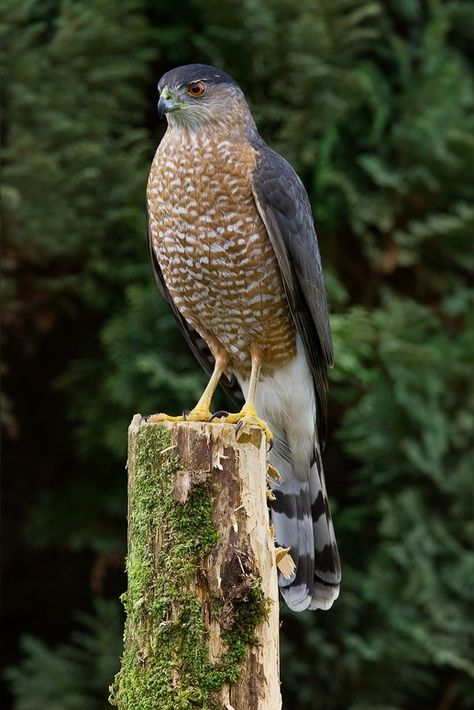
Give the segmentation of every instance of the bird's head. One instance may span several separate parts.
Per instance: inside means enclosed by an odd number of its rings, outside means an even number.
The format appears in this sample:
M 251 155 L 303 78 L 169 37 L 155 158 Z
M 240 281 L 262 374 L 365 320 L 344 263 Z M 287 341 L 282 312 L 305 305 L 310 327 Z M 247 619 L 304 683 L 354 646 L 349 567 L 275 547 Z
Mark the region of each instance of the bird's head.
M 158 84 L 159 97 L 158 106 L 158 112 L 160 117 L 166 114 L 168 122 L 171 126 L 186 126 L 194 129 L 218 123 L 223 123 L 250 127 L 254 123 L 243 93 L 237 83 L 225 72 L 212 66 L 201 64 L 190 64 L 173 69 L 164 74 Z

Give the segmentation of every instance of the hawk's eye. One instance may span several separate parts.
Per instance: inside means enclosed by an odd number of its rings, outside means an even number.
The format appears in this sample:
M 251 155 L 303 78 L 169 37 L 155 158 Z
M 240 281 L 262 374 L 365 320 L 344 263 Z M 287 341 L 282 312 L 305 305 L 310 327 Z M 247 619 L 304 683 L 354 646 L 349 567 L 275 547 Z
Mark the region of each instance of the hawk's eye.
M 195 97 L 199 97 L 203 95 L 206 91 L 206 87 L 204 83 L 200 81 L 196 81 L 198 82 L 193 82 L 188 85 L 187 90 L 188 94 Z

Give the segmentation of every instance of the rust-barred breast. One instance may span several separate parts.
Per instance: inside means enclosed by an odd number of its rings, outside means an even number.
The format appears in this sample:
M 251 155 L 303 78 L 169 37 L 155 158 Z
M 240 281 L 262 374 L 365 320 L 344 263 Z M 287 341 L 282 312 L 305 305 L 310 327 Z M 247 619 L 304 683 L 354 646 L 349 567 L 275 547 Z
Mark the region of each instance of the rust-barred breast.
M 208 131 L 177 129 L 170 126 L 159 146 L 153 162 L 148 184 L 147 196 L 152 242 L 166 285 L 177 308 L 192 327 L 199 332 L 213 351 L 217 341 L 231 356 L 230 369 L 240 371 L 250 370 L 250 344 L 260 346 L 263 371 L 282 366 L 296 355 L 295 329 L 289 311 L 275 254 L 263 223 L 257 211 L 251 187 L 251 175 L 255 167 L 255 150 L 251 146 Z

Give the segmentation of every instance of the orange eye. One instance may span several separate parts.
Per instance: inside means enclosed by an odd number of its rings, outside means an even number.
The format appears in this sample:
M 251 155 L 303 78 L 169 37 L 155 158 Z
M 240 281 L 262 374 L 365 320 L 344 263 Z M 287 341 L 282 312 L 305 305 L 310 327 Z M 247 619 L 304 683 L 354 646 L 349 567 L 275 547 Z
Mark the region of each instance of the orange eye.
M 192 83 L 188 85 L 187 90 L 188 94 L 195 97 L 199 97 L 203 95 L 206 91 L 206 87 L 204 83 L 200 81 Z

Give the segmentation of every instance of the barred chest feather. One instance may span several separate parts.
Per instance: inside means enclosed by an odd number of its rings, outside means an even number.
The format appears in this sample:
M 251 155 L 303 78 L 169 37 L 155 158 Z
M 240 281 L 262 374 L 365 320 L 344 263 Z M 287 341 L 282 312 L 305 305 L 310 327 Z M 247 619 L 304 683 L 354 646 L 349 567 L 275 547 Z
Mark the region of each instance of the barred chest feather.
M 251 176 L 255 166 L 255 151 L 247 142 L 235 142 L 205 130 L 193 130 L 169 127 L 154 157 L 148 185 L 147 195 L 152 243 L 167 287 L 178 309 L 191 326 L 209 343 L 216 338 L 232 357 L 232 370 L 247 370 L 250 365 L 250 342 L 261 345 L 264 369 L 271 370 L 291 360 L 296 355 L 295 330 L 288 308 L 276 258 L 265 228 L 256 208 L 251 187 Z

